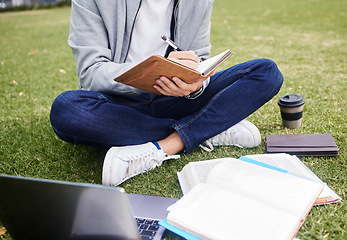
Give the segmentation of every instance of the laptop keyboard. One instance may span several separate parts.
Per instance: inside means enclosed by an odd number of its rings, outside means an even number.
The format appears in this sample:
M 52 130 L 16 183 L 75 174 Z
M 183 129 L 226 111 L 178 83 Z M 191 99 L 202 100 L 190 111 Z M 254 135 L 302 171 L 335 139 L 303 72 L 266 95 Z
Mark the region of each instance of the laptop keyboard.
M 157 232 L 159 228 L 158 220 L 149 219 L 141 218 L 136 218 L 136 221 L 138 229 L 143 240 L 152 240 Z

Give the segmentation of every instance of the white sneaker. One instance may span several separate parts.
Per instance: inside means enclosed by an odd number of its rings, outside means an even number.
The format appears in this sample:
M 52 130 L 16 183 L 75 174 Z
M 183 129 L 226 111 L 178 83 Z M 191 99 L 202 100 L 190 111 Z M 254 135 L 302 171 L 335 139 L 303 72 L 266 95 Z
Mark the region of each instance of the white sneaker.
M 237 146 L 241 148 L 252 148 L 258 146 L 261 142 L 261 137 L 260 133 L 258 129 L 255 125 L 250 122 L 246 120 L 242 120 L 242 121 L 236 124 L 225 131 L 205 141 L 200 147 L 207 151 L 211 152 L 214 148 L 213 146 L 229 145 L 230 146 Z
M 177 155 L 169 156 L 161 150 L 158 150 L 156 146 L 150 142 L 145 144 L 129 146 L 121 147 L 113 147 L 109 149 L 105 157 L 103 166 L 102 181 L 103 185 L 109 185 L 116 186 L 127 180 L 132 177 L 145 172 L 153 169 L 156 167 L 161 165 L 164 160 L 175 158 L 179 158 L 181 156 Z

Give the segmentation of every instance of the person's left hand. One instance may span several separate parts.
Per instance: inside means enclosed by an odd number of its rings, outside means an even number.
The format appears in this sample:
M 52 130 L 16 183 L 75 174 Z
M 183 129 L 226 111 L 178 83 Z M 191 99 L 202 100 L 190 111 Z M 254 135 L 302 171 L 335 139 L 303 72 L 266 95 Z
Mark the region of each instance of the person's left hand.
M 194 82 L 190 83 L 189 84 L 176 77 L 173 77 L 170 81 L 170 79 L 164 76 L 163 76 L 156 80 L 157 85 L 152 86 L 161 93 L 161 94 L 169 96 L 182 97 L 186 96 L 200 89 L 202 85 L 203 81 L 204 81 L 215 73 L 215 71 L 212 72 L 212 73 L 199 79 Z

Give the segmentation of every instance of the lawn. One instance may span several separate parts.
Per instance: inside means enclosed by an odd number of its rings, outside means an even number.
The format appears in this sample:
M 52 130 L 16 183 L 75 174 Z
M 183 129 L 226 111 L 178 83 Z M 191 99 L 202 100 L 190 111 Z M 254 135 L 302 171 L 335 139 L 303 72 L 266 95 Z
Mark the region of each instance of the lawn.
M 278 0 L 245 0 L 241 1 L 217 0 L 214 5 L 211 40 L 213 55 L 228 48 L 236 53 L 220 68 L 256 58 L 270 58 L 277 63 L 284 76 L 284 84 L 279 94 L 248 118 L 260 129 L 263 141 L 261 145 L 253 149 L 242 149 L 235 147 L 220 147 L 209 153 L 199 149 L 188 155 L 183 154 L 179 160 L 167 161 L 159 168 L 133 178 L 121 185 L 128 192 L 174 197 L 182 196 L 176 175 L 187 162 L 224 157 L 239 157 L 243 155 L 265 153 L 265 135 L 270 134 L 296 134 L 331 133 L 340 149 L 340 155 L 336 157 L 306 157 L 301 159 L 311 170 L 331 187 L 342 199 L 346 198 L 347 175 L 346 162 L 346 138 L 347 46 L 347 0 L 294 0 L 290 1 Z M 61 92 L 77 88 L 78 82 L 75 63 L 67 42 L 70 8 L 57 9 L 0 13 L 0 174 L 6 174 L 78 182 L 101 184 L 102 164 L 105 150 L 82 146 L 75 146 L 64 142 L 57 138 L 50 126 L 49 115 L 51 105 L 55 97 Z M 347 208 L 343 201 L 339 203 L 314 207 L 296 236 L 301 239 L 346 239 Z M 294 130 L 283 128 L 277 102 L 279 97 L 290 92 L 302 95 L 306 99 L 302 128 Z M 8 233 L 0 239 L 11 239 Z M 175 239 L 170 233 L 166 238 Z

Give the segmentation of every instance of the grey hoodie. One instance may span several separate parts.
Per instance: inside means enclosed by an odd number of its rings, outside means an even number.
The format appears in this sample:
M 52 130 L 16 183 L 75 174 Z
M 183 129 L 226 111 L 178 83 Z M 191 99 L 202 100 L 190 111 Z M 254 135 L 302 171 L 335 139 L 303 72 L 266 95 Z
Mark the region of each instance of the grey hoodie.
M 104 93 L 121 95 L 136 94 L 144 93 L 144 91 L 116 82 L 113 79 L 135 65 L 125 62 L 128 52 L 134 24 L 142 0 L 72 0 L 70 31 L 68 42 L 73 52 L 76 61 L 78 78 L 80 79 L 79 89 L 95 91 Z M 175 27 L 174 32 L 174 39 L 181 48 L 185 50 L 194 50 L 201 60 L 205 59 L 209 57 L 211 48 L 210 41 L 210 19 L 212 10 L 213 0 L 179 0 L 174 10 Z M 203 89 L 208 85 L 209 79 L 203 83 Z

